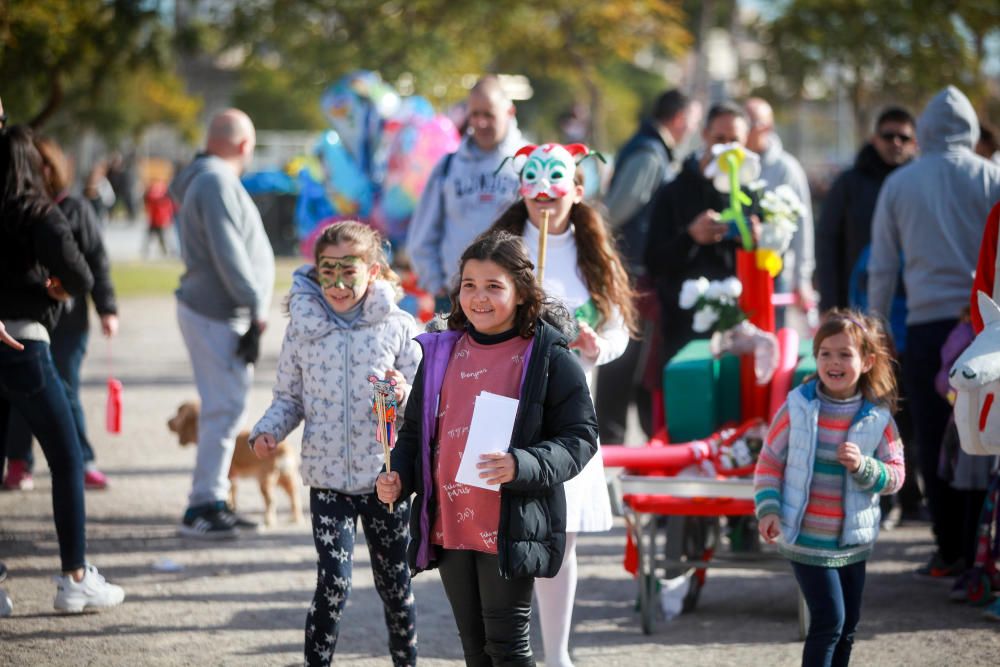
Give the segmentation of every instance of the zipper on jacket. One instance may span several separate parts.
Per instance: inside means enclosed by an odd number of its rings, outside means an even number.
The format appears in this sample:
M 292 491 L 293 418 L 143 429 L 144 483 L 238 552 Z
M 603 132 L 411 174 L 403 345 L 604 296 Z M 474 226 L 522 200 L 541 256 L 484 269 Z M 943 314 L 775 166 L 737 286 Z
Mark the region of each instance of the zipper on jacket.
M 350 418 L 351 414 L 350 354 L 351 328 L 345 329 L 346 335 L 344 370 L 344 386 L 347 403 L 345 407 L 346 443 L 346 458 L 345 465 L 347 473 L 347 489 L 353 490 L 352 469 L 351 463 L 352 459 L 351 443 L 352 439 Z

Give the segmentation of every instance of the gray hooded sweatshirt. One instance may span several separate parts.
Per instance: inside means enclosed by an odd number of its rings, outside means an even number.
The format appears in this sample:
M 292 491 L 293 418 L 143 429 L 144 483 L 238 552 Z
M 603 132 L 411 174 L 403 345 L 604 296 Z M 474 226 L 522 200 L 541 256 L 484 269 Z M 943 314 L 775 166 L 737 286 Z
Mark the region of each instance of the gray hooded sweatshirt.
M 811 195 L 807 177 L 798 160 L 784 149 L 780 138 L 776 132 L 771 132 L 768 145 L 761 157 L 761 179 L 766 182 L 765 191 L 771 191 L 781 185 L 787 185 L 793 189 L 804 206 L 804 214 L 798 222 L 798 228 L 795 232 L 789 249 L 784 256 L 784 273 L 791 289 L 801 289 L 806 286 L 811 286 L 815 266 L 814 249 L 814 228 Z
M 922 155 L 918 159 L 897 169 L 886 179 L 878 198 L 872 224 L 872 248 L 868 270 L 869 276 L 868 295 L 871 312 L 888 318 L 900 263 L 907 296 L 907 325 L 914 325 L 957 318 L 968 300 L 986 218 L 993 204 L 1000 199 L 1000 166 L 990 163 L 974 154 L 972 149 L 979 137 L 979 126 L 974 109 L 964 94 L 952 85 L 940 92 L 930 101 L 917 122 L 917 133 Z
M 461 256 L 469 244 L 517 200 L 519 180 L 510 163 L 503 164 L 505 158 L 512 157 L 525 143 L 512 118 L 504 139 L 491 151 L 480 150 L 471 137 L 464 138 L 457 152 L 442 159 L 432 171 L 409 226 L 406 243 L 420 286 L 432 294 L 451 288 L 451 282 L 457 275 Z
M 179 174 L 170 185 L 170 194 L 179 205 L 178 226 L 181 254 L 186 267 L 175 296 L 195 312 L 211 319 L 233 321 L 249 318 L 258 319 L 265 317 L 270 306 L 275 276 L 274 256 L 258 210 L 233 168 L 221 159 L 211 155 L 201 155 Z

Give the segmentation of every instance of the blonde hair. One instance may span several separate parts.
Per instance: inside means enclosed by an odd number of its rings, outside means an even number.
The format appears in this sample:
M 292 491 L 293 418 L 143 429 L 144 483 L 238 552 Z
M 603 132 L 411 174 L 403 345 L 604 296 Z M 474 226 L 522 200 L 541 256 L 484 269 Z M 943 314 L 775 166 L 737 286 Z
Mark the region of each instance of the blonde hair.
M 378 279 L 384 280 L 392 284 L 399 293 L 400 278 L 390 267 L 385 248 L 386 242 L 380 233 L 368 225 L 354 220 L 347 220 L 333 223 L 324 229 L 316 240 L 313 253 L 314 263 L 318 263 L 321 252 L 327 247 L 344 243 L 349 243 L 355 246 L 361 257 L 368 264 L 377 264 L 379 268 Z
M 883 406 L 895 414 L 898 398 L 895 375 L 893 346 L 880 319 L 866 316 L 855 310 L 835 308 L 827 312 L 822 323 L 813 338 L 813 354 L 818 357 L 821 343 L 828 338 L 842 333 L 846 334 L 857 348 L 862 359 L 872 355 L 874 360 L 871 368 L 860 376 L 858 385 L 863 396 L 871 403 Z

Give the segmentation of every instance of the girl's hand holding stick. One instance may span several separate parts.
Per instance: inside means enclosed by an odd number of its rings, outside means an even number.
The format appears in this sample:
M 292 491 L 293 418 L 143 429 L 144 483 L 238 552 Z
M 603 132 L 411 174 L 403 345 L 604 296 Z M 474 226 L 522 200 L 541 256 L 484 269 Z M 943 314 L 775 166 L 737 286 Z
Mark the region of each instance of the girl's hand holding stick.
M 376 417 L 376 439 L 382 444 L 385 464 L 386 474 L 395 478 L 399 487 L 398 475 L 392 475 L 391 468 L 391 448 L 394 437 L 394 424 L 396 415 L 397 399 L 396 388 L 397 382 L 389 371 L 386 375 L 386 379 L 380 381 L 375 375 L 368 377 L 373 386 L 373 411 Z M 397 489 L 394 497 L 388 501 L 390 513 L 394 511 L 394 501 L 401 489 Z M 377 493 L 382 500 L 382 492 Z M 383 475 L 379 476 L 379 484 Z

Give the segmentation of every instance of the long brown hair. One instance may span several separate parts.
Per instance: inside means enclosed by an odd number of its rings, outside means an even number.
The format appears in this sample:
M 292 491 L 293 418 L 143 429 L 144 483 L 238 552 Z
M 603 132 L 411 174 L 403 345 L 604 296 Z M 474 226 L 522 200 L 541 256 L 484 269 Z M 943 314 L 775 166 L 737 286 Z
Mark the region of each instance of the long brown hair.
M 23 224 L 29 224 L 48 213 L 52 206 L 51 199 L 47 194 L 42 176 L 42 159 L 33 142 L 33 133 L 27 126 L 15 125 L 0 129 L 0 226 L 11 231 Z
M 863 360 L 871 354 L 875 360 L 868 371 L 861 374 L 858 384 L 862 394 L 869 402 L 883 406 L 895 414 L 898 398 L 893 362 L 892 346 L 881 320 L 863 315 L 856 310 L 835 308 L 827 312 L 822 323 L 813 338 L 813 355 L 818 356 L 821 343 L 827 338 L 843 333 L 849 337 L 857 348 Z
M 321 252 L 329 246 L 345 243 L 353 244 L 361 254 L 361 258 L 368 264 L 377 264 L 379 268 L 378 278 L 389 282 L 398 290 L 401 281 L 399 277 L 390 267 L 385 248 L 385 242 L 380 233 L 368 225 L 352 220 L 346 220 L 333 223 L 324 229 L 316 241 L 313 252 L 314 258 L 314 263 L 318 264 Z
M 574 225 L 578 266 L 600 316 L 599 326 L 612 319 L 615 307 L 619 311 L 629 332 L 634 336 L 638 333 L 637 316 L 633 302 L 634 294 L 626 271 L 603 219 L 597 211 L 586 203 L 580 202 L 573 205 L 569 214 L 569 222 Z M 523 235 L 526 224 L 530 224 L 526 203 L 521 199 L 506 210 L 491 226 L 490 231 L 505 231 L 519 236 Z M 577 184 L 582 184 L 582 173 L 578 170 L 576 176 Z
M 64 153 L 59 145 L 54 139 L 36 136 L 34 140 L 35 146 L 41 156 L 43 165 L 43 177 L 49 196 L 55 199 L 68 189 L 72 179 L 72 171 Z
M 544 292 L 538 284 L 534 274 L 534 267 L 520 236 L 503 231 L 488 230 L 475 239 L 461 255 L 459 277 L 469 260 L 492 261 L 507 273 L 511 279 L 517 295 L 523 302 L 516 307 L 514 325 L 521 337 L 529 338 L 534 335 L 538 320 L 545 310 L 547 303 Z M 448 328 L 452 330 L 464 330 L 468 324 L 468 319 L 461 307 L 459 299 L 461 284 L 461 277 L 450 293 L 451 303 L 451 311 L 447 318 Z

